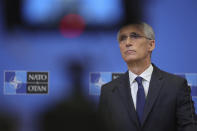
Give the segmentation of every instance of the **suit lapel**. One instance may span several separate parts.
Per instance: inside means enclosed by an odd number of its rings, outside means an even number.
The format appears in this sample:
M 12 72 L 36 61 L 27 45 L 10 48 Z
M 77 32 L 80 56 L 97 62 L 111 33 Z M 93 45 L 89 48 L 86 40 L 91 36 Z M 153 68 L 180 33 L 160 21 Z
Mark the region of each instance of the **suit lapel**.
M 145 105 L 144 109 L 144 113 L 143 117 L 142 126 L 143 126 L 148 116 L 151 111 L 156 100 L 162 87 L 162 82 L 163 82 L 161 74 L 161 72 L 157 67 L 153 65 L 154 69 L 153 68 L 153 73 L 151 79 L 149 87 L 149 89 Z
M 133 122 L 139 127 L 139 124 L 137 114 L 135 110 L 134 105 L 132 100 L 130 87 L 129 78 L 128 71 L 121 77 L 120 82 L 120 84 L 118 86 L 118 90 L 120 97 L 122 100 L 122 101 L 124 104 L 128 112 L 128 114 Z

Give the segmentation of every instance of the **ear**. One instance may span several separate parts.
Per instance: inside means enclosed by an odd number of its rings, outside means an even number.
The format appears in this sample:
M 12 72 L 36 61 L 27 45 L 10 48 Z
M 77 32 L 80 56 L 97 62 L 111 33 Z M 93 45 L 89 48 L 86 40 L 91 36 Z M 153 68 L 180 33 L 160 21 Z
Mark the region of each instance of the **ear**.
M 148 42 L 149 50 L 151 52 L 154 50 L 155 46 L 155 40 L 150 40 L 149 44 Z

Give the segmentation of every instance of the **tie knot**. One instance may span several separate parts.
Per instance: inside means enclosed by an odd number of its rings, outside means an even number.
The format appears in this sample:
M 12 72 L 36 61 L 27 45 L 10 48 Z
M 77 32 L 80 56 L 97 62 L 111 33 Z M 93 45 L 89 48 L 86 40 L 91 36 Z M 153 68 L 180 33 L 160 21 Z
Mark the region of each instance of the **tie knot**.
M 141 85 L 142 84 L 142 80 L 143 78 L 139 76 L 134 79 L 137 81 L 138 85 Z

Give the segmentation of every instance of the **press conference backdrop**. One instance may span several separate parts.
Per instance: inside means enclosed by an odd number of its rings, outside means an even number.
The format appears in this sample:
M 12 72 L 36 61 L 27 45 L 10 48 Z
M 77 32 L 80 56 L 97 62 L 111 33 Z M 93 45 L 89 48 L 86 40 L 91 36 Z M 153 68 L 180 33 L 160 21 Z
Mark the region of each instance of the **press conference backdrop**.
M 9 117 L 13 118 L 13 121 L 8 123 L 15 123 L 20 131 L 38 131 L 40 123 L 40 118 L 42 114 L 50 108 L 56 105 L 61 99 L 68 100 L 72 95 L 74 83 L 70 80 L 72 76 L 69 72 L 69 66 L 74 60 L 83 66 L 83 74 L 81 77 L 81 87 L 84 94 L 88 100 L 93 101 L 97 104 L 99 100 L 100 85 L 111 80 L 111 72 L 125 72 L 127 67 L 121 56 L 116 38 L 118 28 L 113 28 L 110 30 L 94 30 L 90 31 L 86 29 L 86 26 L 111 26 L 114 20 L 116 25 L 123 17 L 124 10 L 120 0 L 99 0 L 99 4 L 92 0 L 80 0 L 85 3 L 78 8 L 77 0 L 68 1 L 62 0 L 26 0 L 23 4 L 21 20 L 21 25 L 14 25 L 12 20 L 16 18 L 15 12 L 11 11 L 11 15 L 7 15 L 7 11 L 2 11 L 3 8 L 0 0 L 0 30 L 0 113 L 5 114 Z M 142 6 L 144 12 L 143 19 L 154 28 L 156 36 L 156 47 L 152 55 L 152 62 L 161 69 L 173 73 L 180 74 L 187 79 L 192 88 L 192 95 L 196 105 L 196 79 L 197 67 L 196 54 L 197 46 L 196 41 L 197 35 L 197 19 L 196 15 L 197 9 L 197 0 L 168 0 L 162 1 L 154 0 L 150 0 Z M 22 72 L 48 72 L 49 76 L 48 83 L 48 93 L 44 94 L 22 94 L 8 95 L 4 93 L 4 86 L 7 82 L 4 77 L 5 71 Z M 67 9 L 68 12 L 76 13 L 84 19 L 86 25 L 84 30 L 79 36 L 72 38 L 65 37 L 58 29 L 54 30 L 45 30 L 35 31 L 33 27 L 38 28 L 43 25 L 45 28 L 58 25 L 57 17 L 60 21 L 62 17 L 61 10 Z M 98 73 L 91 81 L 89 76 L 90 72 L 110 72 L 108 73 Z M 66 7 L 68 3 L 64 4 L 64 2 L 70 2 L 71 6 Z M 6 19 L 12 19 L 7 24 Z M 97 85 L 92 87 L 91 83 Z M 25 24 L 28 27 L 22 28 Z M 11 10 L 13 5 L 12 0 L 11 5 Z M 95 15 L 99 17 L 97 21 Z
M 115 79 L 121 76 L 124 73 L 107 72 L 92 72 L 89 77 L 90 77 L 89 94 L 91 95 L 95 95 L 99 96 L 100 94 L 102 84 L 103 85 L 110 81 Z M 191 88 L 191 95 L 193 100 L 195 104 L 195 109 L 196 109 L 195 111 L 197 115 L 197 73 L 183 73 L 181 74 L 174 74 L 180 76 L 184 78 L 188 81 L 188 84 Z

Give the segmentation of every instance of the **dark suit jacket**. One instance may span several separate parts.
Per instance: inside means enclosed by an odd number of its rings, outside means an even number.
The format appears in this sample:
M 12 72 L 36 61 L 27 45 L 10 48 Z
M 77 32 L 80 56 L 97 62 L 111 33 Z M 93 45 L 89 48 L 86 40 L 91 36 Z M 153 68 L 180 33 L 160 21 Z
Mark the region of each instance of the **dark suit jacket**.
M 146 100 L 144 112 L 143 117 L 143 121 L 141 125 L 139 123 L 136 111 L 134 107 L 133 101 L 131 95 L 128 71 L 122 76 L 102 86 L 99 107 L 99 111 L 103 117 L 109 128 L 109 130 L 126 131 L 187 131 L 197 131 L 194 126 L 195 125 L 194 116 L 194 108 L 193 103 L 191 100 L 190 92 L 189 88 L 185 79 L 175 75 L 162 71 L 153 65 L 153 71 L 150 83 L 148 94 Z

